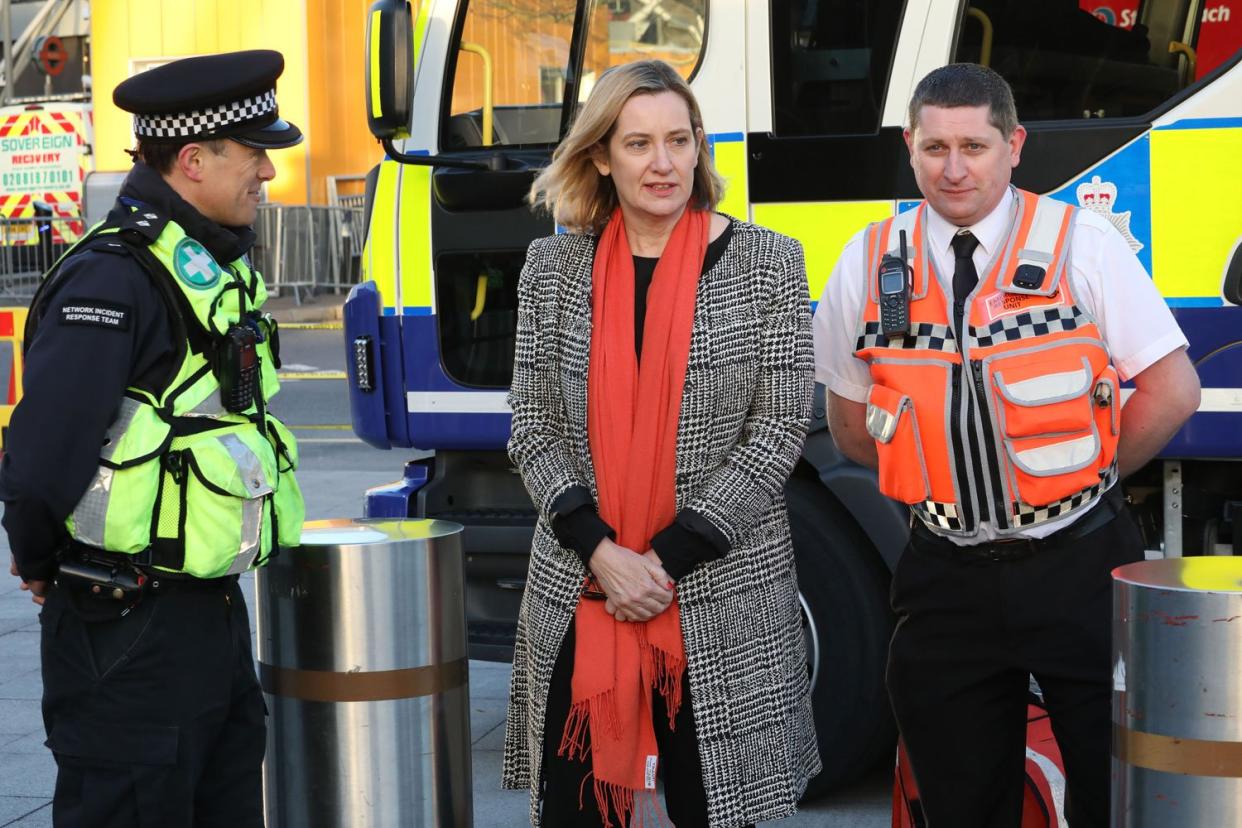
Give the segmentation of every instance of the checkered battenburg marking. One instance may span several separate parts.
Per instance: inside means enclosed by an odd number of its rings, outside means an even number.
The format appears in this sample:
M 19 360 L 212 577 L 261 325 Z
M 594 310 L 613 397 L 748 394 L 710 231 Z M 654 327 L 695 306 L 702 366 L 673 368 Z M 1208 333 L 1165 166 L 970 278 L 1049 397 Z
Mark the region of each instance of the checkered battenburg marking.
M 889 338 L 881 333 L 881 325 L 877 322 L 867 322 L 861 336 L 857 337 L 856 352 L 869 348 L 887 348 L 905 350 L 930 350 L 948 352 L 957 352 L 957 347 L 951 330 L 948 326 L 929 323 L 917 323 L 911 326 L 911 335 Z
M 160 138 L 179 138 L 209 135 L 224 127 L 249 121 L 276 112 L 275 89 L 263 94 L 211 108 L 192 112 L 163 115 L 134 115 L 134 131 L 139 137 Z
M 1106 472 L 1100 482 L 1062 500 L 1043 506 L 1034 506 L 1020 502 L 1013 502 L 1013 515 L 1017 526 L 1022 527 L 1032 526 L 1070 513 L 1082 506 L 1093 502 L 1117 480 L 1116 465 L 1115 462 Z
M 1050 308 L 1028 311 L 998 319 L 985 328 L 971 326 L 970 333 L 973 340 L 973 347 L 986 347 L 1007 342 L 1055 333 L 1074 330 L 1082 324 L 1085 314 L 1075 306 L 1056 306 Z
M 962 522 L 958 516 L 956 504 L 927 500 L 912 507 L 915 514 L 930 528 L 934 530 L 938 528 L 943 530 L 958 531 L 962 530 Z

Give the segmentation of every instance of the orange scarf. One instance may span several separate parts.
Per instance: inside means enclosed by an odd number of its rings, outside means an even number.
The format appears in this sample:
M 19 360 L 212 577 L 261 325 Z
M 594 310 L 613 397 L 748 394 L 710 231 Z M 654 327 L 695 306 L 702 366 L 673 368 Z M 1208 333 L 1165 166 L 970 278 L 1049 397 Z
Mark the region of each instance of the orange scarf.
M 696 292 L 706 251 L 710 218 L 707 212 L 687 208 L 672 232 L 656 268 L 649 292 L 640 367 L 635 351 L 634 263 L 619 208 L 600 235 L 593 266 L 593 331 L 588 378 L 588 436 L 597 484 L 601 517 L 618 532 L 618 543 L 640 554 L 649 549 L 652 536 L 675 519 L 676 438 L 692 330 Z M 589 732 L 595 797 L 606 828 L 615 813 L 627 827 L 637 791 L 654 792 L 658 753 L 651 706 L 652 690 L 659 690 L 666 702 L 670 729 L 682 699 L 681 679 L 686 665 L 676 597 L 666 611 L 647 622 L 618 622 L 605 612 L 604 601 L 580 599 L 575 613 L 576 635 L 570 711 L 558 753 L 585 760 L 584 740 Z

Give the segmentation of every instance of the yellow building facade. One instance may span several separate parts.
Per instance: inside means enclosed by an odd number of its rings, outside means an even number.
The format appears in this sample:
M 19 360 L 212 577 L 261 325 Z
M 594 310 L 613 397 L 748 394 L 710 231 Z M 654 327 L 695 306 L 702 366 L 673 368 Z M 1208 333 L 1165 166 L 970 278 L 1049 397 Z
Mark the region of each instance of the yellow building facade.
M 125 170 L 132 163 L 124 151 L 133 145 L 131 116 L 112 105 L 111 93 L 117 84 L 138 71 L 181 57 L 258 48 L 279 50 L 285 57 L 285 70 L 277 85 L 281 115 L 301 127 L 307 139 L 300 146 L 271 153 L 278 177 L 268 185 L 268 199 L 287 204 L 326 203 L 327 177 L 366 173 L 384 154 L 366 127 L 363 72 L 366 11 L 370 0 L 94 0 L 91 10 L 91 71 L 93 83 L 96 169 Z

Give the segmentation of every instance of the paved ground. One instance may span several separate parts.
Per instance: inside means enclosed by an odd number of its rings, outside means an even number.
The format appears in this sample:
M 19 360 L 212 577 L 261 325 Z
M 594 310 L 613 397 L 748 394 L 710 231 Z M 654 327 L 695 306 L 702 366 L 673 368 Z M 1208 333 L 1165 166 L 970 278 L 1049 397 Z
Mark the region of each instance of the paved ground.
M 38 658 L 39 632 L 35 606 L 30 603 L 29 594 L 18 591 L 16 579 L 8 577 L 6 567 L 3 574 L 4 582 L 0 592 L 0 825 L 50 825 L 50 814 L 44 814 L 54 784 L 54 763 L 50 754 L 43 745 L 43 730 L 39 707 L 41 688 Z M 4 557 L 7 563 L 7 543 L 4 548 Z
M 38 654 L 39 630 L 36 608 L 4 567 L 0 571 L 0 828 L 50 826 L 55 765 L 43 742 L 44 736 L 39 707 L 41 688 Z M 348 420 L 347 405 L 333 381 L 289 383 L 276 401 L 302 444 L 302 467 L 298 475 L 307 500 L 309 519 L 360 515 L 365 488 L 390 481 L 398 475 L 403 457 L 397 452 L 379 452 L 361 445 L 342 423 Z M 526 793 L 499 790 L 499 780 L 509 665 L 475 661 L 470 664 L 471 710 L 475 825 L 484 828 L 526 825 Z M 795 827 L 878 828 L 889 825 L 890 774 L 882 769 L 855 786 L 812 804 L 792 819 L 774 825 Z M 338 346 L 340 331 L 291 329 L 287 337 L 288 359 L 299 370 L 333 371 L 343 368 L 343 350 Z M 341 298 L 323 297 L 297 305 L 291 297 L 280 297 L 270 304 L 282 322 L 316 323 L 338 318 Z M 8 562 L 8 543 L 0 531 L 0 561 Z
M 43 744 L 44 734 L 39 709 L 41 686 L 38 658 L 39 629 L 35 607 L 17 587 L 17 581 L 4 574 L 0 583 L 0 826 L 51 827 L 50 799 L 55 779 L 55 764 Z M 525 793 L 502 790 L 499 786 L 506 695 L 510 671 L 508 664 L 471 661 L 470 672 L 475 826 L 524 826 L 527 810 Z M 888 825 L 889 774 L 882 771 L 850 789 L 812 804 L 801 814 L 778 825 L 802 828 L 833 825 L 837 828 L 880 828 Z M 7 545 L 3 545 L 3 557 L 7 558 Z

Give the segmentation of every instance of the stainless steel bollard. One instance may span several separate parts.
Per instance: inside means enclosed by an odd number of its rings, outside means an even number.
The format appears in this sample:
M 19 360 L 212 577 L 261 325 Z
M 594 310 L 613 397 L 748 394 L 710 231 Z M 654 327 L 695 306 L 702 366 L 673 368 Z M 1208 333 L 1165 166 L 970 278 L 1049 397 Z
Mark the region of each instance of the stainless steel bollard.
M 322 520 L 306 524 L 300 548 L 284 551 L 258 573 L 256 621 L 260 675 L 270 713 L 264 775 L 265 814 L 270 828 L 381 828 L 413 826 L 447 828 L 472 824 L 470 727 L 461 526 L 443 520 Z
M 1112 825 L 1130 828 L 1212 828 L 1242 825 L 1242 557 L 1194 557 L 1138 562 L 1114 570 L 1114 651 Z

